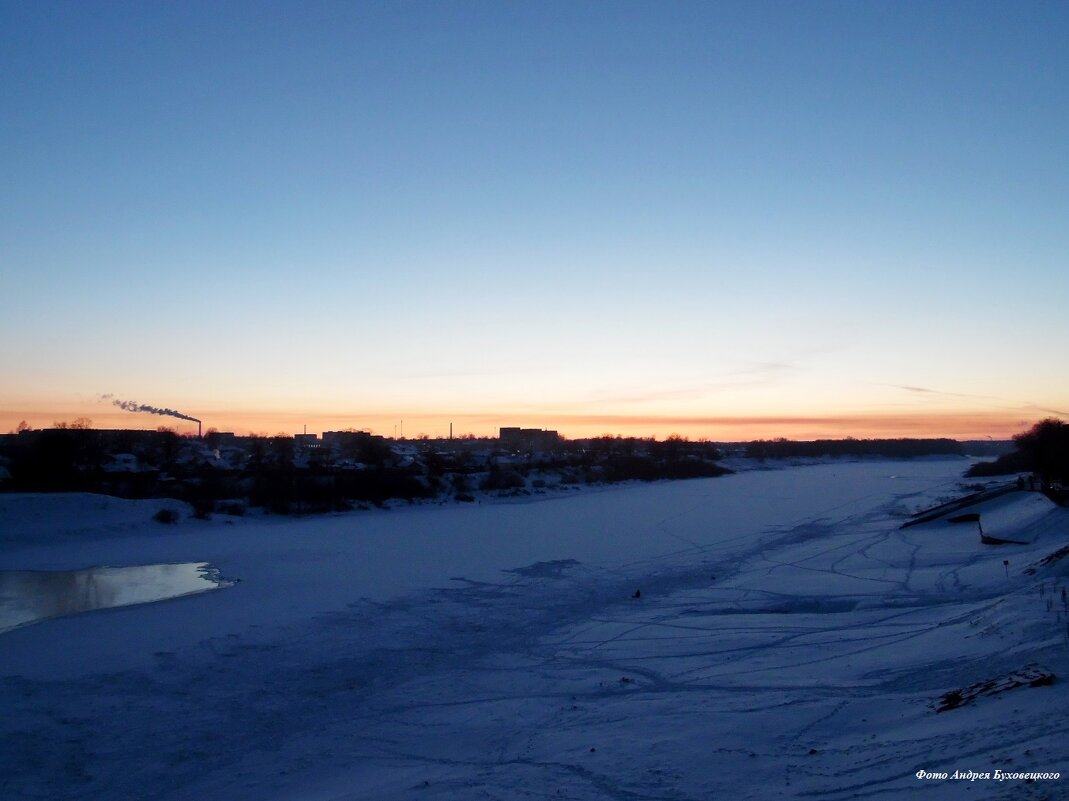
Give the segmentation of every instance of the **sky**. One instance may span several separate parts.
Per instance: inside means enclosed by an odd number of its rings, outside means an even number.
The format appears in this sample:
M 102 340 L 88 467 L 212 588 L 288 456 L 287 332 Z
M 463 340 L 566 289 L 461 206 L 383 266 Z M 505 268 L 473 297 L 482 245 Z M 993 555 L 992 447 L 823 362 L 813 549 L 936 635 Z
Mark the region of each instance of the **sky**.
M 122 410 L 115 398 L 179 411 L 219 430 L 273 433 L 360 428 L 387 435 L 493 434 L 503 424 L 555 429 L 572 438 L 605 433 L 738 440 L 767 437 L 880 436 L 1008 437 L 1047 416 L 1069 418 L 1069 47 L 1069 6 L 1061 2 L 270 2 L 0 2 L 0 431 L 86 417 L 99 427 L 196 429 L 182 419 Z

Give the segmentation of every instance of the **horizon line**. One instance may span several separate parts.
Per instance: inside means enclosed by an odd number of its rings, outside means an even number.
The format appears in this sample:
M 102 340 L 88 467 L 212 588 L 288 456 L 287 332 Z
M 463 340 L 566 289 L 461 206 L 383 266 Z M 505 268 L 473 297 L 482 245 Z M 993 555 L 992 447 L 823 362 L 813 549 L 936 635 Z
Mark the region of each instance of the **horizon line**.
M 1050 414 L 942 410 L 928 412 L 896 410 L 834 414 L 681 415 L 549 413 L 528 409 L 512 414 L 493 411 L 434 414 L 407 411 L 403 414 L 255 411 L 194 408 L 205 429 L 266 436 L 269 431 L 288 435 L 304 430 L 304 426 L 320 431 L 361 430 L 396 439 L 445 439 L 452 423 L 456 436 L 495 437 L 503 426 L 555 430 L 568 439 L 587 439 L 606 435 L 662 439 L 673 434 L 697 440 L 740 441 L 781 438 L 807 440 L 857 438 L 880 439 L 910 438 L 915 439 L 947 438 L 960 440 L 1009 439 L 1043 419 L 1055 417 Z M 37 429 L 55 427 L 56 423 L 85 419 L 93 427 L 134 430 L 152 430 L 162 427 L 182 428 L 183 419 L 72 405 L 63 410 L 0 409 L 0 431 L 13 431 L 22 421 Z

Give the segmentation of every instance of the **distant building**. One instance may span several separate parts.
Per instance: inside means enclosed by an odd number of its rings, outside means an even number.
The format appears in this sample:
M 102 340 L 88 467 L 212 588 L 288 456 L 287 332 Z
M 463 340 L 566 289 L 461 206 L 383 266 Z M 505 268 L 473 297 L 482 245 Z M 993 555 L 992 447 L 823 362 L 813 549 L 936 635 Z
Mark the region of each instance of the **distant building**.
M 314 450 L 320 448 L 323 443 L 319 440 L 318 435 L 303 433 L 294 435 L 295 444 L 298 450 Z
M 499 430 L 499 438 L 503 447 L 508 447 L 512 445 L 517 444 L 522 440 L 522 429 L 519 427 L 501 427 Z
M 27 430 L 18 434 L 18 444 L 23 445 L 36 446 L 39 442 L 50 439 L 66 439 L 78 442 L 91 442 L 108 453 L 131 452 L 140 447 L 152 447 L 166 441 L 178 441 L 182 438 L 172 430 L 64 428 L 60 427 Z
M 133 473 L 140 472 L 142 468 L 136 455 L 128 453 L 116 453 L 111 456 L 111 460 L 102 464 L 101 468 L 104 472 L 111 473 Z
M 548 450 L 557 446 L 561 439 L 557 431 L 530 428 L 510 427 L 501 427 L 498 432 L 501 445 L 504 449 L 521 450 Z
M 323 432 L 323 445 L 334 448 L 340 448 L 369 442 L 373 440 L 383 440 L 383 437 L 373 435 L 366 431 L 358 431 L 351 430 L 347 431 L 327 431 Z
M 365 431 L 333 431 L 323 432 L 323 446 L 329 449 L 335 458 L 368 464 L 383 465 L 391 459 L 392 452 L 391 447 L 384 437 Z

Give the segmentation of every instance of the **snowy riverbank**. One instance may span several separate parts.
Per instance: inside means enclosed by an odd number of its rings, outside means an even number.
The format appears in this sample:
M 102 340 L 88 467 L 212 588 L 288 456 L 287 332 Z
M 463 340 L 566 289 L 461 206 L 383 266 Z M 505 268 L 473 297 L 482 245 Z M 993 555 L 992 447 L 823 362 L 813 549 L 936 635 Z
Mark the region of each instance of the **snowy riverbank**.
M 1030 544 L 982 547 L 974 527 L 932 523 L 900 531 L 905 515 L 958 490 L 963 464 L 958 460 L 833 464 L 744 473 L 716 479 L 621 487 L 534 502 L 398 509 L 302 519 L 264 518 L 188 520 L 172 527 L 151 522 L 152 504 L 90 496 L 0 496 L 0 569 L 38 570 L 189 561 L 208 561 L 238 585 L 202 595 L 51 620 L 0 635 L 1 787 L 5 798 L 301 800 L 476 798 L 851 798 L 923 792 L 933 798 L 1053 796 L 1065 791 L 1062 782 L 917 780 L 917 770 L 1069 769 L 1063 685 L 1018 688 L 937 714 L 931 705 L 944 693 L 1036 664 L 1060 676 L 1069 668 L 1061 561 L 1027 574 L 1025 568 L 1069 542 L 1068 514 L 1034 493 L 1014 493 L 983 508 L 985 531 Z

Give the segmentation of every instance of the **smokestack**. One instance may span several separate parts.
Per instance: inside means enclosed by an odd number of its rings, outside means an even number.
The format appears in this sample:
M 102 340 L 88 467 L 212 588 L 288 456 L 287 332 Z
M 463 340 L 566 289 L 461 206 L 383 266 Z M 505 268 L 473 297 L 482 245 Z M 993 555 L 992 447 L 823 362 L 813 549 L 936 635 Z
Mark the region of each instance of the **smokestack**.
M 198 439 L 202 439 L 202 425 L 201 421 L 198 420 Z

